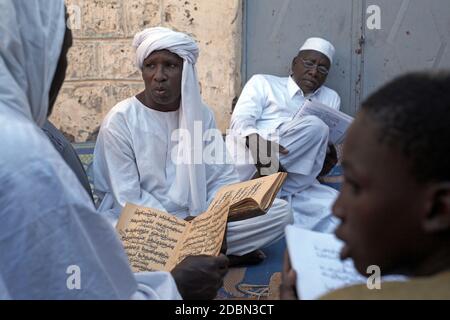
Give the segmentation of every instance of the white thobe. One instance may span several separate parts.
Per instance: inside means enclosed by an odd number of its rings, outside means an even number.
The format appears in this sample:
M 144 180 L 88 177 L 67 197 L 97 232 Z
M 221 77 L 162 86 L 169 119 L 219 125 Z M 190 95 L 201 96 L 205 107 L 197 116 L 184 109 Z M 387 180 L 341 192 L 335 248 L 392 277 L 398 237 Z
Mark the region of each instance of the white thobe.
M 39 126 L 43 125 L 47 117 L 49 102 L 49 92 L 60 55 L 66 27 L 64 0 L 47 1 L 43 0 L 28 1 L 2 0 L 0 4 L 0 195 L 0 299 L 149 299 L 153 298 L 170 299 L 181 299 L 171 274 L 164 272 L 133 274 L 128 264 L 128 260 L 116 232 L 104 218 L 96 213 L 93 203 L 75 175 L 55 149 Z
M 0 115 L 0 128 L 2 156 L 0 160 L 0 279 L 0 292 L 0 297 L 17 299 L 180 299 L 174 280 L 168 272 L 133 274 L 128 264 L 128 260 L 115 230 L 101 215 L 97 214 L 91 200 L 73 172 L 53 147 L 40 129 L 29 121 Z
M 113 224 L 117 223 L 121 211 L 127 202 L 164 211 L 183 219 L 191 214 L 187 206 L 180 206 L 170 197 L 169 190 L 175 179 L 176 165 L 172 159 L 177 142 L 172 138 L 172 134 L 179 126 L 179 111 L 169 112 L 162 112 L 151 109 L 142 104 L 135 96 L 121 102 L 112 109 L 103 121 L 97 140 L 94 155 L 94 191 L 100 199 L 99 212 L 107 216 Z M 270 244 L 283 236 L 283 229 L 293 218 L 286 202 L 277 200 L 265 215 L 245 220 L 228 223 L 227 236 L 228 254 L 242 255 Z M 203 118 L 199 131 L 191 139 L 201 139 L 204 150 L 221 151 L 205 160 L 207 200 L 209 204 L 220 187 L 240 181 L 232 163 L 226 164 L 226 150 L 220 131 L 217 130 L 212 113 L 207 107 L 202 108 Z M 208 133 L 217 133 L 211 141 L 203 140 L 203 136 Z
M 287 155 L 279 154 L 280 164 L 288 171 L 288 176 L 279 195 L 291 204 L 295 223 L 309 229 L 326 232 L 333 231 L 336 221 L 331 214 L 331 206 L 337 196 L 337 191 L 319 183 L 316 179 L 322 168 L 326 153 L 329 130 L 323 121 L 314 116 L 307 116 L 299 119 L 293 118 L 306 99 L 319 102 L 337 110 L 340 106 L 339 94 L 323 85 L 313 93 L 305 96 L 301 89 L 291 77 L 279 77 L 268 75 L 255 75 L 246 84 L 232 114 L 230 133 L 227 137 L 227 147 L 236 164 L 240 179 L 245 180 L 251 178 L 256 171 L 253 160 L 249 151 L 246 147 L 244 137 L 257 133 L 265 139 L 274 140 L 289 150 Z

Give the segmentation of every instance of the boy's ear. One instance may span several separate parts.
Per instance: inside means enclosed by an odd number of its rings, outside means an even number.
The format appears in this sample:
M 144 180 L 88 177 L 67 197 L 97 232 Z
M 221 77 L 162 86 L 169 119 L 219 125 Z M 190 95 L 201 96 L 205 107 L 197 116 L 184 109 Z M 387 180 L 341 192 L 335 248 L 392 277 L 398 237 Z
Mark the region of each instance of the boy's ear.
M 441 183 L 433 187 L 432 194 L 432 205 L 423 223 L 423 226 L 426 232 L 431 233 L 441 232 L 443 231 L 450 230 L 450 183 Z

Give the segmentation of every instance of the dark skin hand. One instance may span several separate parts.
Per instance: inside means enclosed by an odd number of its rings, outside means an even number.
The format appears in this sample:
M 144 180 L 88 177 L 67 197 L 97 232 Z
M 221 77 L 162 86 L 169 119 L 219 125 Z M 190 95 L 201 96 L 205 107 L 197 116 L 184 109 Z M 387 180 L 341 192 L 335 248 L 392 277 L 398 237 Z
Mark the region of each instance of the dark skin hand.
M 265 253 L 261 250 L 258 249 L 251 252 L 241 256 L 233 255 L 228 255 L 229 261 L 229 266 L 234 268 L 239 267 L 247 266 L 256 265 L 262 262 L 266 259 L 266 257 Z
M 188 256 L 171 271 L 179 292 L 184 300 L 207 299 L 215 299 L 217 292 L 222 286 L 224 277 L 228 271 L 228 266 L 229 260 L 225 255 L 221 254 L 216 257 L 203 255 L 199 256 Z
M 231 222 L 245 220 L 259 216 L 265 214 L 266 212 L 258 208 L 255 209 L 249 210 L 248 210 L 244 212 L 240 211 L 236 214 L 229 214 L 227 222 Z
M 259 135 L 255 133 L 247 137 L 247 146 L 251 152 L 252 156 L 256 161 L 255 165 L 260 176 L 264 176 L 279 172 L 283 172 L 285 171 L 281 165 L 277 156 L 278 153 L 283 154 L 288 154 L 289 152 L 286 148 L 279 144 L 275 142 L 266 140 Z
M 319 172 L 319 177 L 327 175 L 337 163 L 338 161 L 337 152 L 335 147 L 333 144 L 329 144 L 327 149 L 327 153 L 324 162 L 323 167 L 320 173 Z
M 286 250 L 284 258 L 284 262 L 282 274 L 282 281 L 280 287 L 280 300 L 298 300 L 297 292 L 296 287 L 296 272 L 292 268 L 290 262 L 289 256 Z
M 226 254 L 228 247 L 226 233 L 227 235 L 227 229 L 228 225 L 226 225 L 225 231 L 223 239 L 222 244 L 220 251 L 220 253 L 226 255 Z M 230 267 L 230 264 L 229 265 Z

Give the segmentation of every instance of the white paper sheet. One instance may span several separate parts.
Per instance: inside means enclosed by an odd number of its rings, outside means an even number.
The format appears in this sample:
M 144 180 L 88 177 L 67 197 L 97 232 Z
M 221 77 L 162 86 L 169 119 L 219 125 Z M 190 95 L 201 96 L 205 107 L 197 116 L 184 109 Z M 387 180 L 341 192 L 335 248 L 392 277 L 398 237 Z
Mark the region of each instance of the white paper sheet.
M 293 118 L 302 117 L 309 115 L 313 115 L 319 118 L 328 126 L 330 130 L 329 141 L 335 144 L 342 143 L 345 137 L 346 131 L 353 121 L 353 117 L 320 103 L 314 101 L 306 100 L 302 107 L 301 107 L 299 111 Z
M 367 278 L 359 274 L 355 268 L 351 259 L 341 261 L 339 256 L 343 243 L 332 234 L 328 234 L 310 231 L 293 225 L 286 226 L 286 241 L 292 267 L 296 272 L 297 276 L 297 293 L 300 299 L 305 300 L 309 300 L 316 299 L 325 294 L 336 289 L 352 285 L 367 283 Z M 381 277 L 381 282 L 388 281 L 402 281 L 407 278 L 403 276 L 394 275 Z

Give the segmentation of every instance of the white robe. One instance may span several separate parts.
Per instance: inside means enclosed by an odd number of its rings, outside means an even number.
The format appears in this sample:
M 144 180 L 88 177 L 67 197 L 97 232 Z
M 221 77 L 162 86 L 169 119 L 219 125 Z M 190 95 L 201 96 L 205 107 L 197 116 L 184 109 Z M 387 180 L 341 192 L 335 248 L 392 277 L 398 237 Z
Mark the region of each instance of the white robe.
M 128 299 L 132 297 L 147 298 L 180 299 L 173 278 L 167 273 L 148 273 L 138 276 L 138 284 L 130 269 L 127 258 L 116 232 L 104 218 L 97 214 L 91 200 L 72 171 L 65 163 L 40 129 L 31 122 L 18 118 L 0 116 L 0 148 L 2 155 L 0 162 L 0 272 L 9 295 L 14 299 Z M 79 266 L 81 273 L 81 290 L 69 290 L 66 283 L 70 275 L 65 272 L 72 265 Z
M 255 75 L 246 84 L 236 105 L 232 116 L 230 132 L 227 138 L 227 147 L 237 166 L 237 170 L 241 180 L 246 180 L 253 176 L 256 171 L 252 157 L 245 145 L 245 137 L 256 132 L 266 139 L 275 140 L 290 151 L 287 155 L 279 154 L 280 164 L 289 172 L 279 196 L 289 202 L 293 211 L 295 223 L 305 228 L 325 232 L 333 231 L 338 221 L 331 215 L 331 207 L 338 194 L 336 190 L 319 183 L 316 178 L 322 168 L 326 153 L 328 138 L 328 128 L 318 117 L 310 116 L 299 119 L 293 119 L 296 112 L 303 104 L 306 98 L 318 101 L 335 109 L 339 109 L 340 99 L 336 92 L 324 86 L 306 97 L 291 77 L 284 78 L 267 75 Z
M 197 214 L 191 212 L 187 206 L 178 206 L 170 196 L 169 190 L 175 179 L 176 165 L 172 159 L 172 153 L 177 142 L 170 138 L 179 125 L 179 111 L 169 112 L 160 112 L 146 107 L 134 96 L 119 103 L 108 113 L 101 126 L 94 153 L 94 191 L 101 201 L 98 210 L 116 224 L 123 206 L 128 202 L 165 211 L 181 218 Z M 285 201 L 277 200 L 269 211 L 265 215 L 246 220 L 228 223 L 227 235 L 228 254 L 242 255 L 270 244 L 283 236 L 283 228 L 293 219 Z M 203 114 L 202 124 L 193 139 L 201 140 L 206 132 L 216 132 L 214 139 L 202 142 L 205 151 L 212 147 L 220 153 L 211 157 L 210 162 L 205 162 L 205 169 L 207 200 L 205 207 L 211 202 L 219 188 L 225 185 L 240 182 L 232 164 L 226 164 L 226 149 L 219 131 L 217 130 L 212 112 L 204 106 L 201 110 Z
M 147 273 L 134 276 L 128 264 L 128 260 L 116 232 L 104 218 L 97 214 L 91 200 L 71 169 L 66 164 L 54 148 L 39 126 L 43 124 L 47 115 L 49 91 L 60 53 L 65 31 L 64 2 L 60 0 L 50 1 L 1 0 L 0 6 L 0 149 L 0 299 L 148 299 L 153 298 L 176 299 L 180 297 L 173 279 L 169 273 Z

